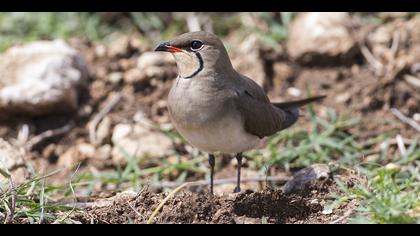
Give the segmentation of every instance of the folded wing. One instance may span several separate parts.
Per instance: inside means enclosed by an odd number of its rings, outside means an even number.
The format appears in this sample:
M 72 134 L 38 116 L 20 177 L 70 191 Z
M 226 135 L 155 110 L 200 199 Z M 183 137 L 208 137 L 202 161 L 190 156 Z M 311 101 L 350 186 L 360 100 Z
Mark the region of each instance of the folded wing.
M 242 75 L 242 86 L 237 92 L 235 100 L 235 104 L 243 118 L 246 132 L 257 136 L 261 138 L 275 134 L 277 132 L 287 128 L 294 124 L 297 120 L 299 116 L 299 112 L 298 107 L 314 101 L 321 100 L 325 96 L 314 97 L 302 100 L 283 103 L 276 103 L 272 104 L 261 87 L 252 80 Z

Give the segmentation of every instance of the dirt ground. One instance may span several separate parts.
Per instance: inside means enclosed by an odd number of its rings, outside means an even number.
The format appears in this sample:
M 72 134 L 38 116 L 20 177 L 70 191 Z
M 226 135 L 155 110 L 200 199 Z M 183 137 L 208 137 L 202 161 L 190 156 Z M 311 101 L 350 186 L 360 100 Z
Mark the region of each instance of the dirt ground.
M 251 190 L 247 190 L 240 193 L 235 193 L 211 196 L 207 190 L 198 192 L 187 190 L 183 190 L 167 201 L 156 216 L 149 222 L 161 224 L 173 223 L 216 224 L 250 224 L 273 223 L 311 224 L 338 223 L 346 223 L 347 217 L 357 206 L 357 202 L 352 201 L 334 210 L 335 213 L 323 211 L 325 205 L 331 199 L 330 192 L 340 193 L 332 178 L 328 178 L 321 181 L 310 182 L 304 191 L 295 191 L 285 194 L 282 190 L 267 188 L 263 191 L 255 192 Z M 168 193 L 155 194 L 146 189 L 138 193 L 132 192 L 125 192 L 109 198 L 97 200 L 83 211 L 73 218 L 83 223 L 118 224 L 130 222 L 135 223 L 147 223 L 152 213 L 167 197 Z M 360 177 L 353 174 L 347 173 L 343 175 L 337 175 L 347 186 L 352 186 L 358 182 L 365 181 Z
M 80 105 L 77 113 L 29 118 L 17 115 L 11 120 L 1 120 L 0 125 L 0 136 L 7 140 L 17 137 L 20 126 L 24 123 L 30 124 L 36 135 L 48 130 L 56 129 L 70 123 L 74 124 L 74 128 L 63 136 L 53 137 L 38 144 L 30 150 L 27 157 L 41 173 L 56 169 L 60 156 L 71 147 L 81 143 L 89 143 L 89 134 L 86 126 L 102 108 L 108 104 L 113 94 L 122 94 L 122 100 L 107 114 L 111 119 L 112 127 L 121 122 L 128 122 L 140 111 L 154 122 L 160 124 L 169 122 L 166 106 L 166 97 L 176 75 L 176 69 L 173 65 L 166 67 L 164 73 L 153 79 L 139 79 L 132 83 L 125 82 L 123 79 L 116 82 L 111 81 L 109 75 L 115 73 L 125 73 L 136 66 L 136 60 L 141 53 L 152 50 L 152 46 L 145 46 L 137 43 L 133 37 L 130 44 L 117 55 L 100 55 L 97 50 L 102 46 L 76 39 L 70 40 L 70 44 L 80 50 L 87 62 L 91 75 L 88 83 L 80 89 Z M 267 92 L 271 99 L 297 99 L 307 95 L 293 96 L 287 90 L 292 87 L 304 92 L 308 88 L 312 93 L 323 94 L 328 96 L 322 104 L 315 107 L 317 114 L 324 115 L 327 107 L 335 109 L 337 113 L 362 118 L 360 125 L 347 131 L 362 140 L 378 136 L 385 133 L 394 135 L 399 134 L 408 139 L 418 137 L 417 132 L 398 120 L 389 109 L 396 106 L 403 113 L 411 116 L 416 113 L 420 113 L 420 90 L 406 82 L 404 75 L 410 68 L 411 64 L 388 71 L 389 77 L 376 75 L 364 58 L 361 52 L 357 52 L 350 63 L 344 64 L 332 62 L 327 65 L 302 65 L 285 55 L 279 60 L 266 59 L 269 63 L 270 85 Z M 204 189 L 185 188 L 167 202 L 153 220 L 154 223 L 295 223 L 301 224 L 314 223 L 346 223 L 346 217 L 357 206 L 357 202 L 350 202 L 340 207 L 332 214 L 323 213 L 324 206 L 331 198 L 330 194 L 339 191 L 334 181 L 330 180 L 312 186 L 304 193 L 284 194 L 281 190 L 268 188 L 257 192 L 246 190 L 238 194 L 211 195 Z M 78 212 L 73 218 L 83 223 L 145 223 L 150 215 L 168 194 L 147 190 L 138 193 L 120 193 L 117 197 L 84 199 L 89 203 L 82 212 Z M 84 158 L 81 170 L 93 167 L 98 170 L 108 170 L 117 167 L 112 159 L 100 160 Z M 410 53 L 418 53 L 418 43 L 403 45 L 395 60 Z M 181 153 L 187 152 L 183 145 L 177 145 L 177 151 Z M 304 118 L 297 124 L 304 126 L 309 124 L 309 120 Z M 188 180 L 200 180 L 204 176 L 189 176 Z M 350 186 L 350 179 L 361 178 L 346 176 Z M 281 68 L 285 68 L 288 72 L 285 77 Z M 67 177 L 71 172 L 58 174 Z M 109 136 L 105 144 L 112 144 Z M 60 183 L 58 175 L 54 183 Z

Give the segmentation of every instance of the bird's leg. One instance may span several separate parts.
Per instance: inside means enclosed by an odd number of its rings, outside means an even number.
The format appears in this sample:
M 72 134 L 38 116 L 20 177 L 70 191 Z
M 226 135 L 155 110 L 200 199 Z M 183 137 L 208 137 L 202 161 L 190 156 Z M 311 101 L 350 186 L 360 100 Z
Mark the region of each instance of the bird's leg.
M 209 158 L 210 172 L 210 191 L 213 196 L 213 180 L 215 164 L 215 156 L 213 154 L 209 154 Z
M 234 191 L 234 193 L 237 193 L 241 191 L 240 186 L 241 171 L 242 161 L 242 153 L 237 153 L 236 157 L 237 161 L 237 185 Z

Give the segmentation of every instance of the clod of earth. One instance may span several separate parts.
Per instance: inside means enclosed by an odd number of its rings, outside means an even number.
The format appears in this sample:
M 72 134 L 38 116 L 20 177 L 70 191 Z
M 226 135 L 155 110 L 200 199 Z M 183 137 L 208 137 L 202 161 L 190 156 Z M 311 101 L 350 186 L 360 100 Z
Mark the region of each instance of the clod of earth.
M 310 189 L 310 185 L 316 183 L 320 184 L 324 182 L 329 180 L 331 173 L 328 165 L 322 164 L 315 164 L 311 166 L 303 169 L 297 172 L 292 179 L 285 184 L 282 189 L 285 194 L 298 193 L 302 195 L 306 190 Z

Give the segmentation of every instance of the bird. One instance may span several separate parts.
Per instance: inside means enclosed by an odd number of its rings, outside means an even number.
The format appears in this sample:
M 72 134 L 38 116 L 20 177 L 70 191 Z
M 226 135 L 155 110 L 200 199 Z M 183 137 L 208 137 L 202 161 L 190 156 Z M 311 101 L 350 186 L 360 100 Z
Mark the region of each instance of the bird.
M 315 96 L 300 100 L 272 104 L 262 88 L 253 80 L 235 70 L 223 42 L 213 33 L 202 31 L 195 31 L 182 34 L 170 40 L 158 44 L 154 51 L 159 52 L 168 52 L 172 54 L 176 63 L 178 75 L 169 92 L 167 100 L 169 115 L 174 127 L 189 144 L 208 154 L 208 160 L 210 168 L 210 192 L 213 196 L 213 190 L 215 159 L 217 153 L 234 154 L 237 161 L 237 171 L 236 186 L 233 192 L 237 193 L 241 191 L 240 184 L 242 160 L 244 152 L 257 148 L 265 137 L 271 136 L 282 130 L 289 128 L 298 120 L 300 107 L 309 103 L 322 100 L 325 96 Z

